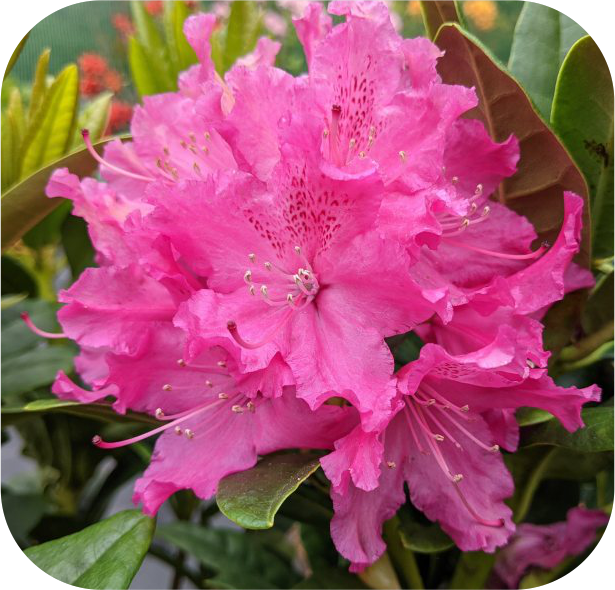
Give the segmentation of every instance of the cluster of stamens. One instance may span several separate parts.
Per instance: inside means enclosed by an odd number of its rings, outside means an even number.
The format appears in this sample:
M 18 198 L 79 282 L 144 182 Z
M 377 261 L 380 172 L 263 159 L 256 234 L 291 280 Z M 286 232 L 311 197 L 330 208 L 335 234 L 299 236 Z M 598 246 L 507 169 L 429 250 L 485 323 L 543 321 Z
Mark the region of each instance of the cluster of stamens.
M 254 252 L 247 255 L 252 267 L 244 272 L 243 279 L 248 287 L 248 291 L 251 296 L 258 297 L 271 307 L 278 309 L 287 309 L 272 332 L 261 341 L 257 343 L 248 343 L 239 335 L 236 322 L 231 319 L 227 324 L 229 331 L 236 342 L 242 347 L 252 349 L 257 348 L 271 341 L 279 331 L 295 313 L 303 309 L 313 301 L 319 290 L 320 286 L 316 275 L 307 259 L 299 246 L 294 246 L 294 252 L 299 258 L 303 266 L 298 268 L 295 273 L 289 273 L 276 264 L 269 261 L 259 263 Z
M 208 428 L 204 425 L 211 419 L 207 412 L 225 407 L 235 414 L 254 413 L 257 408 L 258 400 L 250 398 L 237 389 L 228 371 L 225 360 L 216 361 L 215 365 L 205 365 L 188 363 L 183 359 L 179 359 L 177 363 L 179 367 L 186 368 L 195 374 L 195 381 L 200 381 L 202 377 L 206 377 L 204 381 L 206 401 L 197 406 L 175 414 L 166 414 L 162 408 L 157 408 L 154 413 L 157 420 L 167 423 L 141 435 L 126 440 L 114 442 L 106 442 L 98 435 L 93 438 L 92 442 L 98 447 L 107 449 L 121 447 L 138 442 L 171 429 L 177 436 L 182 436 L 191 441 L 206 433 Z M 194 391 L 200 385 L 175 385 L 166 383 L 161 386 L 162 391 L 175 395 L 179 391 Z M 190 427 L 183 427 L 183 423 L 190 421 Z
M 342 145 L 342 140 L 339 126 L 341 114 L 341 107 L 338 105 L 333 105 L 331 109 L 331 121 L 328 129 L 323 129 L 323 138 L 328 139 L 329 149 L 329 155 L 334 164 L 338 166 L 344 166 L 352 159 L 358 150 L 358 157 L 362 159 L 366 158 L 368 153 L 372 146 L 376 137 L 376 126 L 370 126 L 367 139 L 359 137 L 358 138 L 352 137 L 348 140 L 348 146 Z
M 414 395 L 405 397 L 404 415 L 414 443 L 421 454 L 432 456 L 437 464 L 448 480 L 455 484 L 455 489 L 460 499 L 475 520 L 487 526 L 498 527 L 504 525 L 501 520 L 492 521 L 482 518 L 468 502 L 458 484 L 464 479 L 463 473 L 454 473 L 449 466 L 439 446 L 448 440 L 456 448 L 462 451 L 463 447 L 460 435 L 453 435 L 451 431 L 455 429 L 469 441 L 484 450 L 496 454 L 501 448 L 497 445 L 488 445 L 473 435 L 462 423 L 477 420 L 469 413 L 470 409 L 468 404 L 460 407 L 450 402 L 433 387 L 423 382 Z

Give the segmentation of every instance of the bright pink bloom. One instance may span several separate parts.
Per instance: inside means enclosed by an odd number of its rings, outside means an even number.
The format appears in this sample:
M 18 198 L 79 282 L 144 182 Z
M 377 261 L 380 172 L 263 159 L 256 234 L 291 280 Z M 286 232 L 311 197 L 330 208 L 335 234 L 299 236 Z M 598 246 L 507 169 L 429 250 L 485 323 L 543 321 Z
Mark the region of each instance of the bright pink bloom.
M 498 554 L 494 571 L 504 582 L 508 588 L 517 588 L 519 582 L 528 569 L 534 567 L 545 569 L 552 569 L 568 557 L 580 555 L 596 540 L 596 531 L 607 524 L 610 516 L 599 510 L 591 510 L 581 507 L 569 509 L 566 521 L 545 525 L 537 525 L 526 523 L 519 525 L 509 544 Z
M 479 550 L 490 551 L 505 544 L 514 530 L 510 509 L 502 502 L 513 493 L 513 483 L 499 452 L 499 444 L 512 442 L 507 438 L 506 416 L 492 411 L 527 406 L 543 408 L 555 415 L 569 431 L 583 426 L 579 413 L 584 403 L 599 400 L 599 388 L 594 386 L 583 389 L 557 387 L 541 370 L 522 381 L 515 375 L 502 374 L 495 368 L 483 368 L 485 357 L 491 356 L 489 348 L 454 357 L 436 344 L 426 344 L 419 359 L 403 368 L 398 375 L 399 397 L 396 414 L 382 434 L 365 433 L 357 429 L 336 443 L 336 451 L 320 460 L 332 484 L 332 495 L 336 512 L 331 526 L 332 536 L 339 551 L 351 561 L 353 570 L 360 570 L 377 559 L 385 549 L 381 536 L 382 522 L 391 517 L 405 500 L 402 484 L 407 483 L 412 503 L 440 525 L 463 551 Z M 383 467 L 379 478 L 374 463 Z

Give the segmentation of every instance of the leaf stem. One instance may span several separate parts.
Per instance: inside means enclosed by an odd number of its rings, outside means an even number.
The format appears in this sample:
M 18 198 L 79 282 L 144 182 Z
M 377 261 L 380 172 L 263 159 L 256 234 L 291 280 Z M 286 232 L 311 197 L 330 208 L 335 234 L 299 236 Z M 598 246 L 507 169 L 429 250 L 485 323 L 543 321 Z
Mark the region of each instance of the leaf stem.
M 582 359 L 588 356 L 603 344 L 614 339 L 614 321 L 612 320 L 595 332 L 584 338 L 575 344 L 567 347 L 562 350 L 560 354 L 560 362 L 568 363 Z
M 425 588 L 417 562 L 413 551 L 403 546 L 399 531 L 399 518 L 395 516 L 384 524 L 384 538 L 387 544 L 387 550 L 392 560 L 393 564 L 402 576 L 407 588 L 411 589 L 422 590 Z
M 515 523 L 522 522 L 530 508 L 534 494 L 543 477 L 550 462 L 559 449 L 553 447 L 544 455 L 535 467 L 528 479 L 523 491 L 516 510 L 514 518 Z

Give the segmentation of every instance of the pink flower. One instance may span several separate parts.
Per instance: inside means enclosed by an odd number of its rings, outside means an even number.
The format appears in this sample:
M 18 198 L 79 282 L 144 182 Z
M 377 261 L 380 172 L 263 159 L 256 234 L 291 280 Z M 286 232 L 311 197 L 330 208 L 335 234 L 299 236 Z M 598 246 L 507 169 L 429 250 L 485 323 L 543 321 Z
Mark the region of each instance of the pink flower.
M 582 507 L 569 509 L 566 521 L 545 525 L 537 525 L 526 523 L 519 525 L 509 544 L 497 555 L 494 572 L 505 582 L 507 588 L 517 588 L 520 580 L 529 567 L 538 567 L 544 569 L 552 569 L 568 557 L 581 554 L 595 541 L 597 529 L 606 526 L 610 516 L 599 510 L 589 510 Z
M 378 558 L 385 549 L 381 536 L 382 522 L 394 515 L 405 499 L 403 484 L 407 483 L 412 503 L 430 519 L 437 521 L 463 551 L 481 550 L 490 552 L 506 543 L 514 530 L 510 510 L 503 502 L 513 491 L 512 481 L 499 452 L 500 445 L 514 451 L 516 422 L 506 422 L 506 416 L 493 410 L 512 410 L 523 406 L 540 407 L 554 414 L 569 431 L 581 427 L 580 409 L 585 402 L 598 400 L 600 390 L 594 386 L 583 389 L 557 387 L 541 370 L 521 382 L 517 376 L 499 372 L 497 367 L 483 368 L 484 358 L 490 350 L 479 350 L 465 355 L 453 356 L 437 345 L 426 344 L 419 359 L 403 368 L 398 376 L 397 412 L 382 434 L 366 433 L 357 428 L 335 444 L 336 451 L 320 460 L 331 482 L 335 513 L 331 526 L 332 536 L 339 551 L 352 562 L 352 569 L 358 571 Z

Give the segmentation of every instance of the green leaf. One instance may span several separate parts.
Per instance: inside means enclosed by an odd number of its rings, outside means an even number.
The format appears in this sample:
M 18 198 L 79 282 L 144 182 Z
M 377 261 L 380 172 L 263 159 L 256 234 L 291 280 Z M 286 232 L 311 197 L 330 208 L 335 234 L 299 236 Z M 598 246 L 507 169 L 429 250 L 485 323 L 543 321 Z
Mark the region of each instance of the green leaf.
M 74 351 L 66 346 L 48 346 L 27 351 L 19 356 L 6 359 L 2 358 L 2 397 L 14 397 L 53 382 L 58 371 L 62 370 L 67 373 L 72 372 Z
M 140 85 L 137 81 L 136 75 L 143 79 L 146 75 L 145 71 L 132 69 L 133 57 L 136 61 L 135 65 L 141 67 L 147 67 L 150 79 L 155 81 L 156 91 L 143 93 L 139 90 L 140 95 L 176 90 L 176 80 L 171 70 L 169 53 L 156 23 L 146 10 L 143 2 L 132 0 L 130 4 L 132 16 L 136 31 L 136 44 L 130 38 L 129 43 L 129 61 L 135 82 L 138 90 Z M 138 44 L 139 49 L 135 49 Z
M 542 116 L 549 120 L 555 86 L 561 62 L 573 43 L 586 33 L 577 24 L 559 11 L 535 2 L 525 2 L 515 28 L 508 67 L 510 71 L 520 82 L 533 100 Z
M 70 267 L 73 280 L 76 280 L 85 268 L 95 266 L 94 256 L 95 252 L 91 243 L 88 232 L 86 223 L 82 218 L 70 215 L 65 218 L 61 231 L 62 246 L 67 258 Z
M 564 62 L 557 79 L 552 116 L 552 125 L 583 172 L 590 188 L 593 236 L 592 241 L 594 257 L 601 258 L 613 255 L 614 224 L 613 187 L 613 153 L 614 132 L 613 111 L 614 105 L 613 84 L 606 61 L 595 42 L 587 35 L 574 44 Z
M 42 104 L 47 91 L 47 76 L 50 57 L 50 49 L 44 49 L 40 55 L 37 62 L 30 100 L 28 116 L 28 121 L 32 122 Z
M 0 309 L 3 311 L 12 307 L 23 301 L 23 300 L 27 298 L 28 294 L 24 292 L 25 293 L 18 293 L 14 295 L 2 295 L 0 306 Z
M 33 333 L 26 325 L 19 314 L 24 312 L 28 313 L 34 324 L 47 331 L 57 331 L 59 327 L 56 318 L 57 306 L 46 301 L 34 299 L 28 299 L 7 310 L 3 310 L 2 317 L 2 332 L 1 353 L 2 359 L 8 359 L 34 347 L 42 342 L 41 337 Z M 3 270 L 3 283 L 4 281 L 4 268 Z
M 68 584 L 83 588 L 100 589 L 113 588 L 124 589 L 128 587 L 139 569 L 151 542 L 155 527 L 155 521 L 136 510 L 126 510 L 74 534 L 26 549 L 25 553 L 34 564 L 51 576 Z
M 130 37 L 128 41 L 128 58 L 131 75 L 137 91 L 140 97 L 153 94 L 160 92 L 158 82 L 155 77 L 147 55 L 146 51 L 135 37 Z
M 65 219 L 70 212 L 72 203 L 65 201 L 25 234 L 22 238 L 24 244 L 33 249 L 39 249 L 50 244 L 56 243 L 60 237 L 60 229 Z
M 223 58 L 224 60 L 224 71 L 227 71 L 235 62 L 237 58 L 251 51 L 255 47 L 260 28 L 260 15 L 258 6 L 256 3 L 244 0 L 237 0 L 232 3 L 227 27 L 226 40 Z
M 528 426 L 538 424 L 553 419 L 553 415 L 546 411 L 538 408 L 523 407 L 518 409 L 515 414 L 519 426 Z
M 109 92 L 104 92 L 99 95 L 86 106 L 80 113 L 78 119 L 78 124 L 73 137 L 72 145 L 74 148 L 83 145 L 83 138 L 81 132 L 82 129 L 88 129 L 92 142 L 96 142 L 102 137 L 107 125 L 109 117 L 113 93 Z
M 79 79 L 77 65 L 71 64 L 62 70 L 46 93 L 42 103 L 35 116 L 29 123 L 28 133 L 24 143 L 20 178 L 24 178 L 48 163 L 64 155 L 69 148 L 72 141 L 77 112 L 79 93 Z
M 9 117 L 8 112 L 2 112 L 1 117 L 1 183 L 2 191 L 9 187 L 15 182 L 18 175 L 18 166 L 14 155 L 19 154 L 19 133 L 15 125 L 15 121 Z
M 108 422 L 131 423 L 144 424 L 150 426 L 157 426 L 161 425 L 152 416 L 131 411 L 121 414 L 114 411 L 109 403 L 95 403 L 87 404 L 69 400 L 63 400 L 54 397 L 32 401 L 21 407 L 2 407 L 2 423 L 6 426 L 18 423 L 36 416 L 52 412 L 68 414 Z
M 46 512 L 48 504 L 42 493 L 17 493 L 10 489 L 3 486 L 1 495 L 2 499 L 2 507 L 9 530 L 17 542 L 24 545 L 27 541 L 28 534 Z
M 38 287 L 36 282 L 27 269 L 18 261 L 8 256 L 3 255 L 1 261 L 2 283 L 2 294 L 24 294 L 31 297 L 36 297 L 38 293 Z M 4 347 L 4 343 L 1 345 Z
M 529 219 L 541 239 L 553 243 L 558 235 L 563 219 L 563 192 L 569 190 L 581 195 L 587 202 L 588 190 L 583 176 L 558 138 L 535 111 L 529 98 L 518 83 L 478 40 L 455 24 L 441 26 L 434 42 L 446 53 L 438 62 L 438 71 L 446 83 L 475 87 L 479 100 L 479 106 L 467 114 L 483 122 L 493 139 L 500 142 L 513 134 L 519 139 L 520 157 L 517 173 L 500 184 L 493 198 Z M 584 295 L 581 291 L 573 293 L 546 315 L 545 321 L 548 331 L 545 336 L 552 348 L 556 350 L 566 345 L 578 324 Z M 574 261 L 588 269 L 590 258 L 589 209 L 585 206 L 580 251 Z
M 435 553 L 447 550 L 454 546 L 453 542 L 447 534 L 435 523 L 430 523 L 423 524 L 413 516 L 412 511 L 407 507 L 402 507 L 398 513 L 399 521 L 399 533 L 403 547 L 412 551 L 419 553 Z
M 86 149 L 83 148 L 45 166 L 4 193 L 1 200 L 2 230 L 2 247 L 3 251 L 19 239 L 27 231 L 62 203 L 64 199 L 56 198 L 50 199 L 45 196 L 44 190 L 52 172 L 57 168 L 66 167 L 75 174 L 81 177 L 90 175 L 97 168 L 97 163 L 91 156 Z M 100 154 L 103 145 L 115 138 L 108 138 L 96 144 L 95 148 Z
M 166 2 L 164 6 L 164 21 L 166 42 L 169 49 L 169 53 L 174 66 L 174 70 L 175 75 L 198 62 L 195 52 L 187 41 L 183 32 L 183 23 L 190 14 L 188 7 L 184 2 Z
M 556 421 L 550 421 L 536 426 L 524 432 L 522 439 L 522 446 L 527 447 L 537 445 L 553 445 L 585 453 L 608 451 L 614 451 L 613 437 L 614 433 L 613 422 L 613 407 L 594 407 L 583 409 L 582 416 L 585 427 L 571 433 L 567 431 Z
M 457 2 L 449 1 L 429 0 L 420 2 L 421 12 L 426 31 L 428 37 L 433 40 L 438 30 L 444 23 L 453 22 L 461 23 L 461 12 L 458 8 Z
M 257 536 L 234 530 L 206 528 L 187 522 L 176 522 L 157 528 L 157 535 L 193 556 L 207 567 L 216 572 L 215 578 L 207 581 L 208 586 L 219 588 L 288 588 L 288 575 L 289 565 L 276 554 L 257 540 Z
M 18 59 L 26 43 L 30 33 L 29 31 L 21 40 L 13 52 L 10 58 L 6 68 L 3 77 L 3 81 L 9 75 Z
M 222 513 L 230 519 L 246 529 L 264 529 L 273 527 L 275 515 L 286 498 L 296 490 L 300 484 L 319 468 L 319 458 L 309 454 L 294 454 L 288 453 L 265 457 L 252 469 L 230 475 L 220 481 L 216 497 L 217 503 Z
M 602 277 L 597 280 L 596 286 L 592 292 L 584 311 L 583 320 L 583 328 L 586 334 L 591 334 L 598 331 L 609 322 L 613 320 L 613 302 L 615 298 L 615 275 L 612 271 L 611 273 Z

